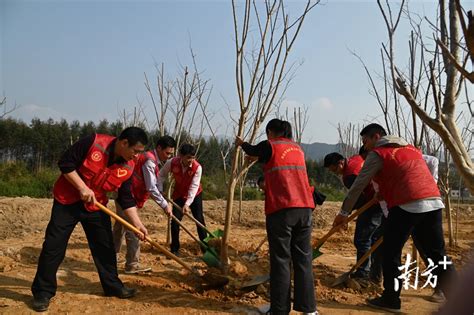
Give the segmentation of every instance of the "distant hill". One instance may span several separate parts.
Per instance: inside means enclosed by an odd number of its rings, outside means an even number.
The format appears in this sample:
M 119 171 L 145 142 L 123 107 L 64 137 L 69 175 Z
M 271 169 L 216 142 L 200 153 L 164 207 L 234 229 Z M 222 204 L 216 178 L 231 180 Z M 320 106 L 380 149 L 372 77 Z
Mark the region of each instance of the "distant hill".
M 302 143 L 301 145 L 305 153 L 305 158 L 317 161 L 322 160 L 324 157 L 326 155 L 333 152 L 340 152 L 340 144 L 331 144 L 316 142 L 310 144 Z M 234 141 L 229 138 L 223 135 L 217 135 L 217 139 L 227 139 L 230 141 Z M 202 137 L 207 141 L 213 136 L 203 135 Z M 255 142 L 258 143 L 259 141 Z
M 310 159 L 318 161 L 323 159 L 325 155 L 334 152 L 339 152 L 339 145 L 337 144 L 331 144 L 315 142 L 315 143 L 308 144 L 302 143 L 301 145 L 305 153 L 305 155 L 306 159 Z

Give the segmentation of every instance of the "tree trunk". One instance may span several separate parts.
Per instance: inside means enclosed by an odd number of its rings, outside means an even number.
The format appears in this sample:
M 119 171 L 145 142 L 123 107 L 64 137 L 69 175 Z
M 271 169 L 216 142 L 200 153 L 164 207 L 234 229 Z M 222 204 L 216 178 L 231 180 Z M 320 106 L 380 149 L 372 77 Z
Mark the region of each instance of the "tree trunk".
M 224 232 L 222 239 L 221 246 L 221 261 L 224 265 L 224 269 L 228 267 L 229 262 L 228 255 L 228 241 L 230 233 L 232 218 L 234 195 L 236 184 L 236 178 L 232 177 L 228 187 L 227 201 L 226 206 Z M 232 165 L 232 169 L 237 166 Z
M 238 172 L 239 160 L 240 148 L 236 147 L 234 151 L 230 173 L 231 175 L 229 179 L 230 181 L 228 185 L 227 199 L 225 215 L 224 233 L 222 238 L 221 247 L 221 261 L 223 265 L 223 269 L 226 270 L 229 264 L 228 253 L 228 241 L 229 239 L 232 221 L 233 209 L 234 194 L 238 179 Z M 237 134 L 240 138 L 243 134 L 245 117 L 242 114 L 239 124 L 239 129 Z
M 445 208 L 448 224 L 449 243 L 449 247 L 452 247 L 454 245 L 453 230 L 451 205 L 450 196 L 450 190 L 451 192 L 449 180 L 450 168 L 450 154 L 449 156 L 448 151 L 445 147 L 445 159 L 446 167 L 444 183 L 445 187 Z
M 243 180 L 240 180 L 239 183 L 239 205 L 238 218 L 238 222 L 241 223 L 241 215 L 242 209 L 243 191 Z
M 449 247 L 453 247 L 454 245 L 453 229 L 451 205 L 450 196 L 448 192 L 445 196 L 445 206 L 446 214 L 448 222 L 449 244 Z

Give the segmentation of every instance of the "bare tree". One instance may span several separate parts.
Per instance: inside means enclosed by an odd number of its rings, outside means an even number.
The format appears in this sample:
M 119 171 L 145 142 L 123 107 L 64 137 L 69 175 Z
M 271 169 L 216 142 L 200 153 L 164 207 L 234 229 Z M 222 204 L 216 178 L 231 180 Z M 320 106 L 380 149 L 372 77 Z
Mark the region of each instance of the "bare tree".
M 126 109 L 119 111 L 119 119 L 122 123 L 124 127 L 132 126 L 136 126 L 145 127 L 146 123 L 146 116 L 144 112 L 143 103 L 142 105 L 140 101 L 137 107 L 135 105 L 131 111 L 127 111 Z
M 437 48 L 431 55 L 431 59 L 428 63 L 425 77 L 429 83 L 428 88 L 433 99 L 435 114 L 434 118 L 422 105 L 422 101 L 413 94 L 409 87 L 410 78 L 403 74 L 400 70 L 396 69 L 396 90 L 402 95 L 418 117 L 440 136 L 449 151 L 455 165 L 470 191 L 474 194 L 474 164 L 462 138 L 457 123 L 456 107 L 464 76 L 457 69 L 454 61 L 459 62 L 460 58 L 460 51 L 463 43 L 460 39 L 458 7 L 455 0 L 448 0 L 448 9 L 444 0 L 439 0 L 439 27 L 435 27 L 436 37 L 432 40 L 442 47 L 441 52 Z
M 299 144 L 301 144 L 304 131 L 305 131 L 308 121 L 309 121 L 308 108 L 307 106 L 299 106 L 294 108 L 292 114 L 289 112 L 289 108 L 286 109 L 285 116 L 286 120 L 290 122 L 292 126 L 293 132 L 293 140 Z
M 283 0 L 267 0 L 262 3 L 246 0 L 240 17 L 235 1 L 232 1 L 232 8 L 234 24 L 234 33 L 236 60 L 235 65 L 236 82 L 240 113 L 237 119 L 237 125 L 236 136 L 244 138 L 251 143 L 255 140 L 261 125 L 282 96 L 287 87 L 285 83 L 291 75 L 292 66 L 287 67 L 287 60 L 307 14 L 320 1 L 307 1 L 302 13 L 292 22 L 286 12 Z M 235 188 L 241 177 L 245 173 L 245 169 L 239 169 L 239 159 L 241 159 L 241 150 L 237 148 L 234 152 L 232 159 L 228 189 L 224 231 L 221 249 L 221 259 L 225 268 L 228 264 L 228 243 L 230 232 Z M 257 30 L 257 48 L 249 47 L 248 40 L 251 35 L 250 30 L 254 24 Z M 240 18 L 242 22 L 239 27 Z
M 469 57 L 474 64 L 474 17 L 472 11 L 468 11 L 467 16 L 467 25 L 464 17 L 464 13 L 459 0 L 455 0 L 454 3 L 460 22 L 464 37 L 467 53 L 465 60 L 462 66 L 456 57 L 452 54 L 450 49 L 446 45 L 446 43 L 439 39 L 437 41 L 438 45 L 440 46 L 444 53 L 446 58 L 448 58 L 454 67 L 467 79 L 472 83 L 474 83 L 474 71 L 468 72 L 465 68 L 466 62 Z
M 7 104 L 6 97 L 4 96 L 2 100 L 0 102 L 0 109 L 3 105 L 3 109 L 1 114 L 0 112 L 0 119 L 2 119 L 12 112 L 17 109 L 17 105 L 15 104 L 12 108 L 8 109 Z
M 361 141 L 359 132 L 361 128 L 359 124 L 350 123 L 346 125 L 339 123 L 338 122 L 337 129 L 339 137 L 338 144 L 340 153 L 345 157 L 349 157 L 359 153 L 359 146 L 361 145 Z
M 156 92 L 152 87 L 146 73 L 144 73 L 145 80 L 144 84 L 151 101 L 154 111 L 156 119 L 156 125 L 161 135 L 170 134 L 175 138 L 178 147 L 183 141 L 190 142 L 198 146 L 204 130 L 205 122 L 205 117 L 209 115 L 207 111 L 209 101 L 212 91 L 212 87 L 209 79 L 203 79 L 202 74 L 198 68 L 196 58 L 193 49 L 189 47 L 192 62 L 192 66 L 181 66 L 180 72 L 176 77 L 169 79 L 166 74 L 164 64 L 159 65 L 155 62 L 156 78 Z M 183 139 L 185 134 L 189 138 Z M 194 137 L 189 137 L 195 132 Z
M 144 84 L 153 107 L 156 119 L 156 125 L 161 136 L 168 133 L 174 137 L 178 149 L 182 142 L 190 142 L 197 146 L 198 152 L 204 130 L 205 122 L 208 117 L 207 109 L 212 90 L 209 79 L 202 79 L 201 73 L 198 69 L 196 57 L 191 46 L 189 48 L 192 59 L 192 66 L 191 71 L 188 66 L 182 66 L 179 74 L 174 78 L 168 79 L 165 72 L 165 67 L 163 62 L 160 66 L 155 62 L 156 77 L 156 92 L 152 87 L 146 73 L 144 73 L 145 80 Z M 171 240 L 171 229 L 170 231 L 171 218 L 168 217 L 167 245 Z M 170 177 L 167 194 L 170 199 L 173 182 Z M 198 132 L 193 137 L 192 132 Z M 185 134 L 187 138 L 183 138 Z
M 450 198 L 449 175 L 449 162 L 451 156 L 464 180 L 470 180 L 470 190 L 474 190 L 474 170 L 468 147 L 466 150 L 465 142 L 458 129 L 459 116 L 456 110 L 456 104 L 462 89 L 465 74 L 458 75 L 458 68 L 455 63 L 460 57 L 460 48 L 464 43 L 459 39 L 458 22 L 458 15 L 461 11 L 458 1 L 450 0 L 448 9 L 444 0 L 439 0 L 439 14 L 434 24 L 426 18 L 413 15 L 403 1 L 396 16 L 398 22 L 403 11 L 412 27 L 408 48 L 410 53 L 407 70 L 403 73 L 395 65 L 393 37 L 395 29 L 392 25 L 393 15 L 390 5 L 387 0 L 384 8 L 378 0 L 379 8 L 384 18 L 389 34 L 389 50 L 383 44 L 382 55 L 382 60 L 384 68 L 384 84 L 391 82 L 386 90 L 393 91 L 393 96 L 402 95 L 408 104 L 409 114 L 404 114 L 403 106 L 399 104 L 399 111 L 394 113 L 397 120 L 400 115 L 400 123 L 397 127 L 401 137 L 400 125 L 405 126 L 405 132 L 404 137 L 416 146 L 429 151 L 440 158 L 440 148 L 443 147 L 446 166 L 445 171 L 440 174 L 440 187 L 445 196 L 450 245 L 454 244 L 453 237 L 452 212 Z M 427 43 L 422 30 L 425 19 L 434 33 L 431 45 Z M 390 65 L 390 80 L 386 75 L 385 62 Z M 468 53 L 464 58 L 464 66 L 467 60 Z M 472 120 L 472 111 L 469 104 L 470 115 Z M 370 77 L 373 89 L 375 85 Z M 376 94 L 378 100 L 383 99 Z M 383 113 L 387 117 L 387 109 Z M 417 122 L 418 118 L 421 122 L 421 126 Z M 385 109 L 389 106 L 385 103 Z M 410 127 L 410 117 L 412 123 Z

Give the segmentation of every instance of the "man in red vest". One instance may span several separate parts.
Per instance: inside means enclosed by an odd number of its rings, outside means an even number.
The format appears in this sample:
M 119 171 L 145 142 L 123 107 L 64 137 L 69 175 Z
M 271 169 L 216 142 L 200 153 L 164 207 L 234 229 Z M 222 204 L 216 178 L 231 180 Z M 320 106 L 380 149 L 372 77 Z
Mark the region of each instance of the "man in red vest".
M 95 200 L 105 205 L 108 201 L 107 192 L 116 192 L 120 187 L 125 190 L 128 186 L 128 194 L 123 193 L 118 202 L 126 210 L 132 198 L 131 191 L 131 178 L 134 166 L 134 160 L 143 150 L 148 141 L 146 133 L 142 129 L 135 127 L 129 127 L 124 130 L 118 138 L 106 135 L 96 134 L 83 138 L 72 145 L 62 156 L 58 163 L 62 174 L 55 183 L 53 192 L 54 196 L 51 218 L 46 230 L 45 238 L 40 256 L 36 275 L 31 288 L 34 298 L 33 307 L 34 311 L 44 311 L 48 309 L 50 299 L 55 295 L 57 290 L 56 273 L 65 255 L 67 244 L 70 236 L 79 221 L 83 227 L 105 295 L 123 298 L 130 298 L 136 294 L 136 289 L 126 288 L 118 277 L 116 257 L 113 241 L 110 217 L 94 205 Z M 139 226 L 144 238 L 147 233 L 146 228 Z
M 360 215 L 357 219 L 354 235 L 354 242 L 357 252 L 357 261 L 367 253 L 378 238 L 378 234 L 375 233 L 381 224 L 383 214 L 379 204 L 377 203 Z M 324 162 L 324 167 L 329 169 L 334 174 L 341 176 L 344 186 L 349 190 L 358 175 L 364 163 L 364 158 L 359 154 L 350 157 L 346 159 L 339 153 L 335 152 L 325 155 Z M 375 255 L 365 261 L 350 277 L 360 279 L 369 279 L 379 284 L 381 280 L 381 264 L 380 260 L 375 260 Z M 372 199 L 375 193 L 371 183 L 369 183 L 354 205 L 354 209 L 360 208 Z
M 312 211 L 315 207 L 307 175 L 304 154 L 300 146 L 285 135 L 289 135 L 288 129 L 289 123 L 278 119 L 272 119 L 266 126 L 267 141 L 263 141 L 254 146 L 237 137 L 236 145 L 241 147 L 247 155 L 258 157 L 259 162 L 264 164 L 266 226 L 270 252 L 270 313 L 275 314 L 288 314 L 291 310 L 290 294 L 291 288 L 291 277 L 290 270 L 292 261 L 294 273 L 294 310 L 306 313 L 316 313 L 316 304 L 312 266 L 311 229 L 312 231 Z
M 368 305 L 377 308 L 393 312 L 400 312 L 401 306 L 400 293 L 403 281 L 400 277 L 401 255 L 404 244 L 412 233 L 417 239 L 420 248 L 428 258 L 432 260 L 436 267 L 432 272 L 437 278 L 441 289 L 448 298 L 447 286 L 451 277 L 455 275 L 455 271 L 451 261 L 446 255 L 442 224 L 442 208 L 444 208 L 437 185 L 424 160 L 420 151 L 401 138 L 394 136 L 387 136 L 383 127 L 377 124 L 370 124 L 360 132 L 364 146 L 369 152 L 363 167 L 345 198 L 340 212 L 334 220 L 334 225 L 344 223 L 359 196 L 372 179 L 379 185 L 381 195 L 388 205 L 389 213 L 385 223 L 383 235 L 384 241 L 382 246 L 383 262 L 384 291 L 381 297 L 368 300 Z
M 163 183 L 166 179 L 170 171 L 175 181 L 172 197 L 175 203 L 181 207 L 185 213 L 191 212 L 194 218 L 205 225 L 203 210 L 201 178 L 202 174 L 202 166 L 196 160 L 196 149 L 193 145 L 185 143 L 181 145 L 178 152 L 178 156 L 167 161 L 160 171 L 160 182 Z M 170 248 L 172 253 L 179 255 L 180 244 L 179 237 L 180 226 L 173 220 L 171 223 L 171 243 Z M 196 225 L 200 241 L 203 241 L 208 236 L 205 230 Z M 174 216 L 181 220 L 183 216 L 182 212 L 176 208 L 172 208 Z
M 175 140 L 169 136 L 163 136 L 158 139 L 154 150 L 148 151 L 140 155 L 135 163 L 135 166 L 132 178 L 132 192 L 134 203 L 132 213 L 137 213 L 137 209 L 141 209 L 148 198 L 151 197 L 166 213 L 171 213 L 172 207 L 161 194 L 162 185 L 159 181 L 159 165 L 164 163 L 173 156 L 176 145 Z M 150 271 L 151 267 L 144 267 L 139 265 L 140 247 L 140 240 L 132 231 L 128 230 L 119 222 L 115 222 L 113 229 L 113 234 L 116 254 L 120 252 L 123 237 L 125 233 L 127 253 L 126 251 L 125 273 L 132 274 Z M 117 200 L 115 203 L 118 215 L 127 220 L 128 220 L 124 213 L 126 211 L 130 212 L 131 208 L 123 210 Z M 138 218 L 134 218 L 135 223 L 141 220 Z M 123 191 L 119 189 L 119 195 Z

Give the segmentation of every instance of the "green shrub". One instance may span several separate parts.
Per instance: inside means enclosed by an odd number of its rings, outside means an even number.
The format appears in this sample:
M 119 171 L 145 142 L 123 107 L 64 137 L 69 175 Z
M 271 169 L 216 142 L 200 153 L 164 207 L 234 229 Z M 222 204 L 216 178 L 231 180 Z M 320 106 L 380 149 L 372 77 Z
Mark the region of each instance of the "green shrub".
M 330 201 L 343 201 L 346 192 L 338 188 L 336 188 L 330 185 L 321 184 L 316 186 L 319 191 L 326 195 L 327 199 L 325 200 Z
M 0 195 L 9 197 L 26 196 L 40 198 L 48 198 L 52 197 L 52 189 L 55 181 L 59 174 L 59 170 L 51 169 L 45 169 L 36 173 L 30 172 L 25 164 L 26 163 L 19 163 L 0 163 Z

